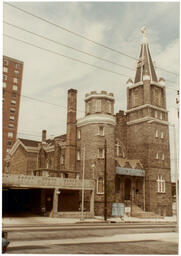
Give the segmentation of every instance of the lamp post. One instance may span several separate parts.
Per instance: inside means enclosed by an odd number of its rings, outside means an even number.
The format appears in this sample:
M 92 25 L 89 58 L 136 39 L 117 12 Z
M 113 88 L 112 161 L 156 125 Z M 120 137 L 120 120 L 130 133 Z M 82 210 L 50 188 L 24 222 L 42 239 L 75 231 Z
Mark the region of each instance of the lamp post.
M 178 197 L 178 172 L 177 157 L 177 150 L 176 135 L 176 129 L 175 124 L 171 124 L 169 123 L 170 126 L 173 127 L 174 144 L 174 160 L 175 172 L 176 188 L 176 214 L 177 232 L 178 232 L 179 218 L 179 214 L 178 212 L 179 206 L 178 202 L 179 204 Z
M 83 167 L 82 182 L 82 202 L 81 207 L 82 205 L 81 210 L 81 221 L 84 221 L 84 184 L 85 170 L 85 146 L 84 144 L 83 151 Z
M 104 219 L 106 222 L 107 218 L 107 143 L 105 139 L 104 152 L 105 163 L 104 170 Z
M 92 171 L 93 169 L 92 175 L 94 181 L 95 178 L 95 163 L 92 163 Z

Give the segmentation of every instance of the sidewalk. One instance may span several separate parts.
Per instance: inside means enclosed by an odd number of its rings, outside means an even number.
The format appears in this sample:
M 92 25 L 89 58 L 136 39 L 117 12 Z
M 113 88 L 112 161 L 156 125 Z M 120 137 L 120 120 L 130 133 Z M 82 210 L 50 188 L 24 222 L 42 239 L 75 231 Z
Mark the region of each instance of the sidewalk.
M 80 218 L 54 218 L 46 217 L 37 216 L 33 217 L 4 217 L 2 221 L 2 225 L 4 226 L 19 225 L 29 225 L 36 224 L 34 225 L 51 224 L 67 224 L 86 223 L 100 223 L 105 222 L 103 217 L 101 216 L 96 216 L 93 218 L 85 218 L 84 221 L 81 221 Z M 111 217 L 107 219 L 107 222 L 110 223 L 149 223 L 175 223 L 176 221 L 176 216 L 169 217 L 165 217 L 162 219 L 149 219 L 151 218 L 146 219 L 140 218 L 130 217 L 124 216 L 123 218 L 117 217 Z

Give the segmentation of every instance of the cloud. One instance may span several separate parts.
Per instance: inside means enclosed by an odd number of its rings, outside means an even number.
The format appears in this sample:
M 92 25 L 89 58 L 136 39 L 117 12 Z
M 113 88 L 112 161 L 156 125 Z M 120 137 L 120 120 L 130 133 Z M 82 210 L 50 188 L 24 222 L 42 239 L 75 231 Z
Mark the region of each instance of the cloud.
M 58 105 L 64 106 L 64 108 L 59 108 L 55 106 L 26 100 L 22 96 L 21 105 L 21 109 L 19 119 L 19 130 L 29 129 L 31 132 L 43 129 L 47 129 L 49 133 L 64 133 L 66 130 L 66 117 L 67 89 L 74 88 L 78 90 L 78 117 L 82 116 L 84 111 L 84 99 L 85 93 L 95 90 L 97 91 L 106 90 L 115 94 L 115 113 L 121 109 L 126 110 L 126 82 L 129 76 L 134 79 L 135 72 L 128 69 L 117 66 L 95 59 L 69 49 L 41 39 L 5 25 L 4 32 L 11 35 L 27 41 L 71 57 L 85 61 L 91 64 L 115 71 L 128 76 L 128 77 L 115 75 L 62 57 L 15 41 L 4 37 L 4 54 L 24 61 L 24 68 L 22 94 L 51 102 Z M 170 70 L 178 71 L 179 61 L 179 42 L 177 29 L 178 13 L 178 5 L 174 3 L 101 3 L 91 2 L 87 3 L 69 2 L 26 2 L 14 3 L 13 4 L 21 7 L 37 15 L 50 20 L 73 31 L 132 56 L 139 57 L 141 36 L 140 29 L 145 24 L 148 28 L 148 34 L 152 56 L 156 63 Z M 66 44 L 79 49 L 121 64 L 133 69 L 136 67 L 136 61 L 132 59 L 99 46 L 38 20 L 15 9 L 4 4 L 4 19 L 12 23 Z M 166 11 L 169 16 L 169 28 L 176 32 L 165 35 L 165 27 L 166 21 L 164 17 Z M 175 104 L 172 99 L 176 96 L 174 91 L 167 92 L 167 101 L 170 107 Z M 157 70 L 161 76 L 175 81 L 175 77 L 171 76 L 164 72 Z

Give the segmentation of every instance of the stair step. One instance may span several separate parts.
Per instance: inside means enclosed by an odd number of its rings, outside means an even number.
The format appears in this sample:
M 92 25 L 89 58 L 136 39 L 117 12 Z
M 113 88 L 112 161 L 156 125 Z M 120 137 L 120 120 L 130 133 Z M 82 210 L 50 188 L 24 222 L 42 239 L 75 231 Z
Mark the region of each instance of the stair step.
M 132 217 L 143 218 L 156 218 L 163 219 L 163 216 L 158 215 L 153 212 L 149 212 L 143 211 L 140 207 L 136 205 L 132 205 Z

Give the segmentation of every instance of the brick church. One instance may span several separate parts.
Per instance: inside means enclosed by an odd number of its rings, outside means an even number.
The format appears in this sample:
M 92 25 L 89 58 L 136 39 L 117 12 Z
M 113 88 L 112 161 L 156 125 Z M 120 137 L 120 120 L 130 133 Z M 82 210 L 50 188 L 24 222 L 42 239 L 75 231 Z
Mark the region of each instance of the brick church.
M 85 170 L 85 179 L 95 180 L 95 192 L 94 197 L 95 215 L 103 215 L 104 209 L 104 178 L 105 158 L 106 156 L 107 184 L 107 203 L 108 215 L 111 215 L 113 203 L 123 203 L 127 206 L 133 206 L 145 212 L 153 212 L 159 215 L 168 216 L 172 215 L 171 179 L 170 160 L 169 130 L 168 123 L 168 112 L 166 108 L 166 95 L 165 80 L 162 78 L 158 79 L 155 71 L 146 37 L 144 35 L 134 80 L 129 79 L 126 84 L 127 90 L 127 110 L 114 113 L 114 95 L 110 92 L 103 91 L 99 92 L 93 91 L 85 95 L 85 116 L 77 120 L 76 116 L 77 106 L 77 91 L 73 89 L 68 90 L 67 123 L 67 134 L 50 139 L 46 139 L 46 129 L 42 133 L 42 141 L 35 141 L 19 138 L 14 145 L 9 153 L 7 160 L 6 172 L 23 174 L 28 175 L 42 175 L 45 170 L 49 170 L 49 175 L 68 178 L 82 179 L 83 167 Z M 89 207 L 89 194 L 85 191 L 85 208 Z M 81 202 L 81 193 L 75 195 Z M 72 205 L 74 200 L 72 196 Z

